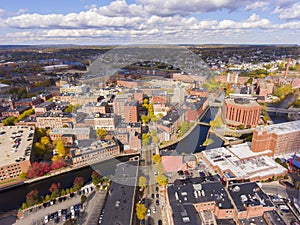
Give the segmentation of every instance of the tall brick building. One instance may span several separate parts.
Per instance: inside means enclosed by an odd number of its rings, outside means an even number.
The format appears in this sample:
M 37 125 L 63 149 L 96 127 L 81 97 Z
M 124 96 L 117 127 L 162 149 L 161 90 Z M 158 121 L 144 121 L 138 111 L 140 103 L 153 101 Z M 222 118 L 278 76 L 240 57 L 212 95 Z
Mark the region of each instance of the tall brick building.
M 227 125 L 236 127 L 240 125 L 249 126 L 253 127 L 257 126 L 260 117 L 261 109 L 262 107 L 255 101 L 251 101 L 247 99 L 237 98 L 235 99 L 225 99 L 224 103 L 223 112 L 223 116 L 225 120 Z
M 281 154 L 291 153 L 299 150 L 300 142 L 300 120 L 291 122 L 284 123 L 271 125 L 263 127 L 260 127 L 254 131 L 252 141 L 251 150 L 255 152 L 261 152 L 267 150 L 272 150 L 273 156 Z
M 124 110 L 124 118 L 125 122 L 138 122 L 138 102 L 134 100 L 135 101 L 127 102 L 125 103 Z

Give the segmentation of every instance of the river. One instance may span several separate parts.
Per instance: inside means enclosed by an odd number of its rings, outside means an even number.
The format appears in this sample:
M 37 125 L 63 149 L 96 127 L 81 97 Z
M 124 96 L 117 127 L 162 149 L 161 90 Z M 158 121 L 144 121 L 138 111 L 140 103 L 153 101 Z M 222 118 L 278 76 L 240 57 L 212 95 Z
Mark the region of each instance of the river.
M 104 176 L 109 176 L 114 174 L 116 165 L 121 162 L 128 161 L 129 157 L 125 156 L 123 157 L 119 157 L 115 159 L 111 159 L 94 165 L 91 168 L 90 166 L 73 171 L 62 174 L 29 184 L 25 184 L 15 187 L 0 192 L 0 197 L 1 201 L 0 208 L 0 213 L 7 212 L 16 209 L 20 208 L 22 203 L 25 201 L 26 194 L 35 189 L 39 190 L 39 195 L 42 196 L 49 194 L 49 189 L 52 183 L 60 183 L 62 188 L 69 188 L 73 186 L 73 182 L 76 176 L 80 176 L 84 178 L 84 182 L 87 183 L 91 181 L 91 174 L 93 170 L 97 170 Z
M 210 149 L 223 146 L 223 142 L 220 138 L 215 135 L 211 133 L 209 134 L 209 138 L 213 140 L 213 143 L 207 146 L 202 146 L 202 145 L 206 139 L 210 126 L 201 125 L 197 125 L 191 133 L 185 138 L 179 142 L 167 148 L 161 150 L 174 150 L 179 154 L 180 154 L 184 153 L 189 154 L 202 151 L 206 149 Z M 210 121 L 214 119 L 218 111 L 218 107 L 210 107 L 210 108 L 200 121 L 209 124 Z
M 294 102 L 296 95 L 294 94 L 290 94 L 286 96 L 282 101 L 274 103 L 270 103 L 269 102 L 268 107 L 281 108 L 288 108 L 291 102 Z M 270 117 L 274 124 L 283 123 L 288 122 L 289 121 L 286 114 L 282 114 L 268 113 Z

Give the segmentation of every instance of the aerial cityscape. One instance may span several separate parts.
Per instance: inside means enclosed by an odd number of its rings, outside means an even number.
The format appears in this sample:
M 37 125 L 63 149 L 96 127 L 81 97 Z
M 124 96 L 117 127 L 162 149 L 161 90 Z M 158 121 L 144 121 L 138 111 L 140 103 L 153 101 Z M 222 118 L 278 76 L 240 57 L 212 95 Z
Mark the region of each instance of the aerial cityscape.
M 152 0 L 73 0 L 41 2 L 33 1 L 3 0 L 0 11 L 0 225 L 62 224 L 66 225 L 300 225 L 300 219 L 300 22 L 300 2 L 293 0 L 255 1 L 211 0 L 164 1 Z

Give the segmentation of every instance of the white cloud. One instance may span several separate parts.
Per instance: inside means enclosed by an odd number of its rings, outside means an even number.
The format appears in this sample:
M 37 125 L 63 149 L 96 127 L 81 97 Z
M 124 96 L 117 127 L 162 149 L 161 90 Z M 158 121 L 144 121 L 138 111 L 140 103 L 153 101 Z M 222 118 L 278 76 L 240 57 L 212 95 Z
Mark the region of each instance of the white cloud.
M 270 3 L 269 2 L 259 1 L 255 2 L 251 2 L 250 4 L 246 5 L 245 10 L 248 11 L 254 10 L 261 11 L 267 11 L 268 9 L 269 8 L 265 6 L 268 6 Z
M 300 3 L 298 2 L 290 6 L 286 7 L 281 7 L 277 6 L 273 12 L 274 13 L 279 14 L 279 18 L 283 20 L 288 20 L 295 19 L 300 20 Z
M 13 11 L 15 12 L 8 11 L 4 9 L 0 8 L 0 18 L 3 18 L 13 16 L 19 15 L 24 13 L 28 10 L 26 9 L 20 9 L 17 11 Z
M 243 1 L 229 0 L 186 0 L 182 1 L 176 0 L 163 0 L 165 1 L 157 0 L 137 0 L 140 4 L 144 5 L 145 11 L 151 14 L 163 16 L 180 15 L 187 15 L 193 13 L 201 13 L 215 11 L 223 9 L 227 9 L 231 11 L 236 10 L 244 4 Z

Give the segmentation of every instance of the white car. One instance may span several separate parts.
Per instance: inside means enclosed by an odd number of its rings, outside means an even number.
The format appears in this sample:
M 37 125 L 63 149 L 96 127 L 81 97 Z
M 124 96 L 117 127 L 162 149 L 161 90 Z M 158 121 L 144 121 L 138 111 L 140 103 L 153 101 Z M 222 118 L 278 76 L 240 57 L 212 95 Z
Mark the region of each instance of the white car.
M 49 222 L 48 217 L 48 215 L 46 215 L 44 219 L 44 222 L 45 224 Z
M 156 211 L 156 209 L 154 205 L 152 208 L 152 213 L 154 214 Z
M 151 213 L 151 210 L 149 208 L 147 211 L 147 216 L 149 217 Z
M 60 212 L 62 212 L 61 208 L 59 211 L 58 209 L 58 215 L 59 217 L 63 214 Z

